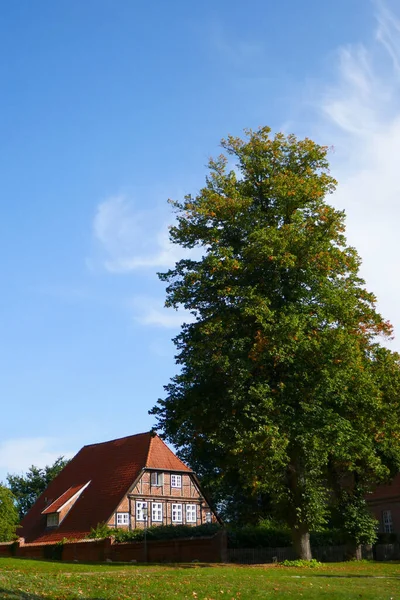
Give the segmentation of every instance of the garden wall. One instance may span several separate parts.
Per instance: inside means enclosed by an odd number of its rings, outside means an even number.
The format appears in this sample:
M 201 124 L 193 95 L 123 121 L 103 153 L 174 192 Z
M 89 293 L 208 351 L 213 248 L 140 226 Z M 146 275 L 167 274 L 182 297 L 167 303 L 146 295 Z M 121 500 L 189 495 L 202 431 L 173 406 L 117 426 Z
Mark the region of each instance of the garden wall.
M 148 541 L 117 543 L 111 538 L 88 540 L 83 540 L 61 544 L 24 544 L 22 539 L 14 543 L 0 544 L 0 556 L 15 556 L 23 558 L 50 559 L 85 562 L 101 562 L 109 560 L 114 562 L 191 562 L 196 560 L 202 562 L 227 562 L 227 549 L 226 534 L 223 530 L 211 537 L 184 538 L 171 540 Z

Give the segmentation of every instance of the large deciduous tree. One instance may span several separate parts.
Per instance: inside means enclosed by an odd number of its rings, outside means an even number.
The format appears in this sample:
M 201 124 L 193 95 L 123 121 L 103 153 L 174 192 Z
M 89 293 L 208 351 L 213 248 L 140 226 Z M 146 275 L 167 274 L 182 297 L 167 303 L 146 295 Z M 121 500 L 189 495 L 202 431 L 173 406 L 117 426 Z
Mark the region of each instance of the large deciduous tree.
M 374 295 L 368 291 L 359 275 L 360 257 L 344 238 L 345 214 L 327 203 L 325 198 L 335 190 L 336 183 L 329 173 L 326 148 L 306 139 L 278 134 L 273 138 L 268 127 L 248 132 L 245 140 L 234 137 L 222 141 L 222 148 L 237 162 L 234 170 L 225 154 L 210 162 L 205 187 L 194 197 L 188 194 L 182 202 L 173 202 L 178 222 L 170 231 L 171 241 L 186 248 L 202 247 L 204 253 L 200 260 L 183 259 L 159 278 L 168 283 L 166 306 L 183 306 L 195 316 L 195 322 L 184 325 L 175 340 L 180 371 L 166 387 L 166 395 L 152 411 L 166 438 L 179 447 L 181 456 L 209 480 L 236 470 L 250 489 L 270 496 L 278 513 L 292 528 L 294 545 L 301 557 L 310 559 L 309 530 L 323 525 L 329 503 L 333 498 L 358 497 L 379 481 L 386 479 L 400 468 L 399 357 L 381 345 L 382 339 L 391 337 L 392 326 L 376 311 Z M 354 501 L 353 512 L 362 503 Z
M 0 542 L 6 542 L 14 540 L 16 537 L 16 528 L 19 521 L 18 512 L 15 503 L 15 499 L 9 489 L 1 485 L 0 486 Z
M 46 489 L 49 484 L 59 473 L 69 461 L 60 456 L 52 465 L 48 465 L 42 468 L 32 465 L 25 475 L 11 474 L 7 474 L 7 483 L 16 500 L 17 505 L 20 518 L 22 519 L 32 506 L 41 493 Z

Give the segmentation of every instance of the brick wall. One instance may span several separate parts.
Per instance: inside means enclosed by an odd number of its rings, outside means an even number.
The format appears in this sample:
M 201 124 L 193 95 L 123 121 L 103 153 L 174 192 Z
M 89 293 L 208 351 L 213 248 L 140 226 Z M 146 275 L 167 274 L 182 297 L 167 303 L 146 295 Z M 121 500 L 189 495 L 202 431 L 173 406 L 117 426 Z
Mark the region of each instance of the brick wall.
M 121 543 L 114 543 L 112 537 L 100 540 L 84 540 L 73 542 L 66 542 L 62 547 L 52 544 L 24 544 L 22 539 L 17 544 L 0 544 L 0 556 L 12 556 L 41 559 L 46 558 L 61 558 L 66 561 L 95 562 L 102 562 L 108 559 L 120 562 L 129 562 L 134 560 L 138 562 L 189 562 L 196 560 L 203 562 L 227 562 L 227 547 L 225 531 L 219 531 L 214 537 L 157 541 L 143 542 Z
M 372 505 L 372 503 L 369 504 L 369 508 L 379 522 L 379 531 L 382 532 L 384 531 L 383 527 L 382 516 L 383 511 L 390 510 L 393 524 L 393 533 L 400 534 L 400 502 L 395 500 L 387 499 L 388 500 L 383 499 L 380 501 L 375 501 Z

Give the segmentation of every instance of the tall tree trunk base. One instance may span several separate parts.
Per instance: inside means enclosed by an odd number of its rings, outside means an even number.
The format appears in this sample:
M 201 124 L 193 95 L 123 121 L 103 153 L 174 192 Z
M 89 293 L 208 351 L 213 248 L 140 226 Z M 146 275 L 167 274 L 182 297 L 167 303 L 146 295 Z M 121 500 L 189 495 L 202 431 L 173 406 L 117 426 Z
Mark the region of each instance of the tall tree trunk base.
M 346 550 L 346 555 L 348 560 L 361 560 L 362 558 L 362 547 L 363 546 L 352 543 L 353 544 L 348 544 Z
M 299 529 L 294 529 L 292 532 L 293 542 L 293 546 L 297 556 L 301 559 L 306 560 L 311 560 L 312 556 L 310 542 L 310 536 L 309 532 Z

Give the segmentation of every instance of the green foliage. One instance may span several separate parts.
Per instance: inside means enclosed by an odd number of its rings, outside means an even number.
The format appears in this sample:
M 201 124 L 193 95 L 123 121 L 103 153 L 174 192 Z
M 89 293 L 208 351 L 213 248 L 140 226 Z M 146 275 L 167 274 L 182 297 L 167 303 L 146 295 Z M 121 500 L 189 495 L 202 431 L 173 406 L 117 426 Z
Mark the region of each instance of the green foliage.
M 240 526 L 230 524 L 227 529 L 228 535 L 228 547 L 233 548 L 257 548 L 264 547 L 268 548 L 277 547 L 288 547 L 292 545 L 290 530 L 286 525 L 271 519 L 263 519 L 257 525 L 251 524 Z
M 194 527 L 183 525 L 151 526 L 146 529 L 146 534 L 147 540 L 158 540 L 213 536 L 220 530 L 221 526 L 215 523 L 201 525 Z M 129 531 L 124 529 L 110 528 L 105 524 L 98 524 L 96 528 L 93 528 L 87 538 L 103 538 L 113 536 L 117 542 L 141 541 L 144 540 L 145 532 L 143 528 Z
M 9 489 L 0 485 L 0 542 L 6 542 L 14 540 L 16 537 L 16 528 L 19 521 L 18 512 L 15 506 L 15 498 Z
M 25 475 L 7 474 L 7 482 L 16 500 L 17 505 L 20 518 L 22 519 L 49 484 L 69 462 L 60 456 L 52 465 L 41 468 L 32 465 Z
M 95 528 L 91 528 L 91 530 L 87 537 L 91 539 L 101 539 L 109 537 L 115 534 L 113 533 L 119 530 L 112 528 L 110 528 L 106 523 L 102 522 L 104 523 L 98 523 Z
M 229 525 L 227 529 L 228 535 L 228 546 L 232 548 L 257 548 L 288 547 L 292 546 L 292 539 L 290 530 L 287 525 L 278 522 L 270 519 L 266 519 L 261 521 L 258 525 L 253 525 L 237 526 Z M 346 544 L 348 537 L 341 529 L 330 528 L 316 532 L 311 532 L 310 537 L 311 547 L 332 546 L 342 545 Z
M 341 529 L 337 528 L 333 528 L 331 529 L 327 529 L 316 532 L 311 532 L 310 539 L 311 547 L 332 546 L 345 545 L 348 539 L 345 533 Z
M 346 537 L 357 545 L 366 544 L 374 544 L 377 540 L 377 532 L 379 523 L 369 510 L 362 491 L 356 493 L 343 490 L 338 507 L 338 517 L 341 521 L 341 529 Z
M 151 411 L 158 421 L 157 426 L 202 479 L 208 489 L 229 490 L 228 481 L 237 474 L 241 489 L 250 496 L 269 498 L 276 515 L 292 528 L 295 544 L 326 524 L 330 503 L 341 498 L 342 491 L 362 483 L 365 492 L 400 469 L 400 379 L 399 356 L 380 345 L 382 339 L 390 337 L 393 328 L 376 311 L 374 298 L 359 275 L 360 259 L 356 250 L 346 244 L 344 213 L 327 204 L 326 196 L 334 191 L 336 182 L 329 174 L 327 147 L 281 134 L 271 137 L 269 128 L 263 128 L 242 139 L 231 137 L 222 141 L 223 150 L 235 159 L 237 171 L 229 170 L 227 155 L 210 161 L 205 187 L 194 197 L 187 195 L 182 202 L 172 202 L 177 214 L 177 225 L 170 229 L 171 241 L 186 248 L 201 248 L 202 258 L 181 260 L 170 270 L 159 277 L 167 283 L 166 306 L 177 308 L 182 305 L 194 316 L 194 322 L 184 325 L 175 340 L 180 371 L 165 388 L 167 394 Z M 370 533 L 370 524 L 360 517 L 359 524 Z M 361 540 L 360 530 L 348 529 Z
M 281 566 L 288 567 L 313 568 L 319 568 L 323 566 L 323 564 L 315 559 L 308 560 L 298 559 L 296 560 L 286 560 L 281 563 Z

